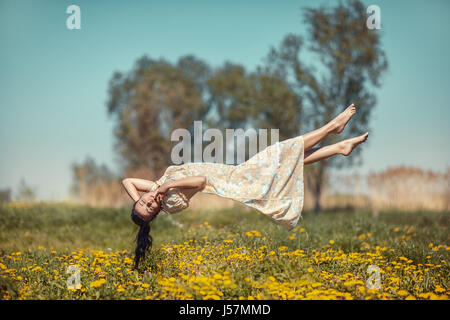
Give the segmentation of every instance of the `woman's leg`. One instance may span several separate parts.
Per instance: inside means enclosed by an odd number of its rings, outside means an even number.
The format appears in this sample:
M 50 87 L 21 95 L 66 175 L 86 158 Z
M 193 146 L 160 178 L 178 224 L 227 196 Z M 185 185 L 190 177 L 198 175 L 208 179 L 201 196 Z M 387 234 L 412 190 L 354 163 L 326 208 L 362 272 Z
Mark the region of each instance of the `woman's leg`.
M 319 148 L 315 148 L 305 151 L 304 160 L 304 165 L 310 164 L 324 159 L 338 154 L 342 154 L 348 156 L 356 146 L 363 142 L 367 140 L 368 132 L 358 137 L 353 138 L 342 141 L 332 145 L 326 146 Z
M 328 135 L 332 133 L 338 133 L 342 132 L 345 126 L 356 111 L 356 107 L 352 104 L 334 119 L 324 126 L 320 128 L 307 133 L 303 135 L 304 145 L 304 150 L 307 151 L 322 140 Z

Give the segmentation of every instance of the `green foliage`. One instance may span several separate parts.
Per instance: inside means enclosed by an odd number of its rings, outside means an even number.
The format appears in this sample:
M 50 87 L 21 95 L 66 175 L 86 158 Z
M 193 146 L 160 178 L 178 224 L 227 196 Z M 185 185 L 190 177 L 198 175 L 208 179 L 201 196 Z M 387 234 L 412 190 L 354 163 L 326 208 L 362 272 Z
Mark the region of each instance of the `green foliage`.
M 283 140 L 298 135 L 300 131 L 301 98 L 295 95 L 286 81 L 277 75 L 268 73 L 259 67 L 256 72 L 246 72 L 243 66 L 226 62 L 222 67 L 218 68 L 208 81 L 211 96 L 208 102 L 208 106 L 217 112 L 219 119 L 214 123 L 217 128 L 244 128 L 251 127 L 256 128 L 279 129 L 279 138 Z
M 289 232 L 258 212 L 239 209 L 200 211 L 189 210 L 175 215 L 163 215 L 157 218 L 152 228 L 155 245 L 139 271 L 131 269 L 134 245 L 132 241 L 135 229 L 129 217 L 129 208 L 121 210 L 92 208 L 78 205 L 42 203 L 34 206 L 14 204 L 3 205 L 0 212 L 0 294 L 3 298 L 64 299 L 127 299 L 132 298 L 163 299 L 220 299 L 224 298 L 293 299 L 361 299 L 448 298 L 449 260 L 448 226 L 450 221 L 449 212 L 382 212 L 375 218 L 368 212 L 327 212 L 320 215 L 306 214 L 295 229 Z M 366 289 L 367 269 L 373 263 L 381 268 L 382 289 L 373 291 Z M 82 288 L 78 290 L 68 290 L 66 285 L 68 265 L 80 265 Z
M 90 188 L 110 181 L 119 180 L 108 168 L 105 164 L 98 165 L 92 157 L 86 157 L 83 163 L 73 163 L 72 166 L 73 183 L 71 187 L 71 193 L 78 197 L 82 196 L 83 191 L 88 188 Z
M 3 202 L 9 202 L 11 199 L 11 189 L 7 188 L 9 189 L 1 189 L 0 192 L 0 203 Z
M 308 34 L 306 41 L 301 35 L 290 34 L 285 37 L 278 48 L 272 48 L 267 58 L 266 69 L 290 82 L 296 93 L 303 98 L 302 119 L 302 130 L 306 132 L 326 124 L 353 102 L 357 107 L 357 113 L 339 136 L 331 135 L 322 141 L 323 145 L 335 143 L 339 139 L 357 136 L 370 130 L 370 117 L 376 102 L 374 88 L 381 85 L 381 76 L 387 68 L 387 58 L 381 46 L 381 36 L 379 30 L 369 30 L 366 26 L 366 10 L 361 1 L 351 0 L 333 7 L 327 6 L 305 9 L 304 18 Z M 313 165 L 310 169 L 308 182 L 315 198 L 315 210 L 320 211 L 320 198 L 327 175 L 328 168 L 332 166 L 336 167 L 351 166 L 362 159 L 358 156 L 364 148 L 356 148 L 350 157 L 334 157 Z M 310 60 L 300 59 L 305 52 L 309 53 Z
M 25 179 L 22 178 L 20 181 L 17 192 L 16 198 L 18 201 L 25 202 L 33 202 L 36 200 L 37 196 L 36 191 L 36 187 L 31 186 L 26 183 Z
M 355 236 L 371 233 L 373 237 L 365 240 L 375 244 L 388 245 L 397 250 L 411 250 L 419 262 L 423 262 L 420 252 L 427 251 L 428 243 L 443 244 L 448 241 L 448 227 L 450 219 L 449 213 L 421 212 L 382 211 L 376 218 L 366 211 L 350 212 L 326 212 L 318 216 L 308 212 L 299 221 L 298 228 L 303 228 L 307 231 L 301 234 L 301 238 L 289 239 L 292 234 L 256 210 L 248 211 L 236 208 L 229 209 L 194 211 L 189 209 L 174 215 L 160 215 L 152 226 L 152 234 L 155 248 L 169 242 L 177 243 L 195 239 L 199 240 L 205 236 L 211 241 L 224 239 L 231 233 L 248 246 L 257 238 L 245 237 L 245 233 L 250 230 L 257 230 L 264 236 L 270 238 L 270 249 L 285 245 L 294 250 L 299 249 L 308 250 L 319 249 L 332 238 L 340 248 L 348 252 L 354 249 L 360 250 L 362 241 Z M 138 228 L 131 222 L 129 209 L 94 208 L 72 204 L 52 204 L 40 203 L 32 206 L 4 205 L 0 210 L 0 240 L 3 249 L 14 250 L 24 250 L 36 248 L 40 245 L 61 250 L 74 250 L 87 247 L 100 250 L 108 249 L 133 251 L 133 235 Z M 409 243 L 400 239 L 402 233 L 392 231 L 396 228 L 406 231 L 409 227 L 413 227 L 414 235 Z M 204 226 L 205 221 L 210 228 Z
M 108 112 L 116 119 L 115 133 L 118 151 L 127 170 L 146 168 L 163 171 L 170 163 L 171 149 L 170 132 L 177 128 L 187 128 L 192 132 L 194 120 L 204 120 L 205 127 L 226 128 L 252 128 L 280 129 L 279 138 L 283 140 L 303 133 L 324 125 L 351 103 L 358 105 L 358 111 L 339 138 L 358 135 L 369 130 L 369 119 L 376 102 L 373 88 L 380 85 L 382 72 L 387 69 L 387 59 L 382 49 L 379 30 L 369 30 L 366 26 L 366 13 L 364 5 L 359 1 L 349 1 L 335 6 L 304 9 L 304 21 L 308 35 L 307 40 L 296 34 L 288 34 L 278 48 L 272 48 L 264 65 L 257 67 L 256 71 L 249 72 L 241 65 L 226 61 L 221 67 L 213 69 L 201 60 L 191 55 L 182 57 L 174 65 L 163 59 L 154 60 L 145 56 L 138 60 L 132 70 L 126 73 L 115 72 L 109 84 Z M 316 201 L 316 211 L 320 208 L 319 198 L 330 166 L 353 165 L 362 149 L 358 147 L 349 158 L 335 157 L 316 164 L 310 168 L 308 181 Z M 336 142 L 337 136 L 331 135 L 323 143 L 328 144 Z M 305 52 L 309 53 L 313 60 L 300 59 Z
M 189 128 L 193 125 L 193 121 L 204 118 L 208 110 L 202 98 L 204 92 L 205 80 L 210 72 L 208 65 L 192 56 L 184 56 L 174 65 L 163 59 L 154 60 L 144 56 L 137 61 L 133 69 L 127 73 L 115 73 L 109 83 L 109 91 L 108 112 L 115 117 L 116 122 L 115 135 L 117 139 L 117 148 L 124 162 L 126 168 L 133 169 L 144 167 L 160 170 L 166 167 L 169 163 L 171 151 L 170 134 L 176 128 Z

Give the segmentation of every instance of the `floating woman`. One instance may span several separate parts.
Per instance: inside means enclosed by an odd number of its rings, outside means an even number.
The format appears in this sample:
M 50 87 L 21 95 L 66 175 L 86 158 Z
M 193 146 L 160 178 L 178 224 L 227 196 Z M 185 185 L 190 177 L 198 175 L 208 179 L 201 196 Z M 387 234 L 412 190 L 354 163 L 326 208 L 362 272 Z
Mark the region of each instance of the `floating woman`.
M 304 195 L 303 166 L 340 154 L 348 156 L 355 147 L 367 139 L 368 133 L 330 145 L 318 148 L 313 147 L 330 134 L 338 134 L 342 132 L 345 126 L 356 111 L 356 107 L 352 104 L 334 119 L 324 126 L 308 133 L 273 144 L 255 155 L 245 162 L 238 165 L 229 165 L 217 163 L 188 163 L 180 165 L 169 166 L 160 179 L 154 182 L 148 180 L 133 178 L 125 178 L 122 183 L 130 197 L 135 201 L 131 213 L 131 218 L 140 228 L 136 238 L 137 243 L 135 251 L 135 269 L 144 258 L 146 251 L 151 247 L 150 224 L 161 211 L 173 214 L 188 208 L 190 199 L 198 192 L 213 194 L 238 201 L 250 207 L 255 208 L 289 230 L 295 227 L 301 215 Z M 144 192 L 141 196 L 138 192 Z

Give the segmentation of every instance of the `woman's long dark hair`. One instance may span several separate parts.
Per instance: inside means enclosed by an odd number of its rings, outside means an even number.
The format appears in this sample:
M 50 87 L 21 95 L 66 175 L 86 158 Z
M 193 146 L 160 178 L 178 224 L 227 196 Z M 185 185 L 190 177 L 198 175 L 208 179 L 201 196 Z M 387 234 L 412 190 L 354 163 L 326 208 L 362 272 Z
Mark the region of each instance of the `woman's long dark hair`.
M 146 252 L 149 251 L 152 245 L 152 238 L 150 234 L 150 223 L 158 214 L 153 215 L 153 216 L 150 220 L 146 221 L 143 219 L 136 213 L 135 208 L 137 200 L 132 207 L 131 216 L 133 222 L 139 226 L 139 230 L 136 236 L 136 245 L 134 263 L 134 268 L 137 269 L 140 262 L 144 260 Z

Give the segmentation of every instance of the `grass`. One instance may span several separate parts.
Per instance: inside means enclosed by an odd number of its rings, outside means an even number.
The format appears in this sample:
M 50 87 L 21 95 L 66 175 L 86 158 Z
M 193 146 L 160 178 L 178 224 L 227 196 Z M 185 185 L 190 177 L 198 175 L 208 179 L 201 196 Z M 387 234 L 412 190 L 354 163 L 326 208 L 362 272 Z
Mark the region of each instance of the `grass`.
M 449 299 L 449 246 L 448 227 L 450 220 L 449 212 L 405 212 L 383 211 L 376 217 L 365 211 L 349 212 L 325 212 L 317 215 L 305 213 L 295 230 L 288 232 L 257 211 L 247 211 L 237 208 L 220 210 L 186 211 L 174 215 L 158 217 L 152 227 L 153 247 L 139 271 L 132 268 L 135 228 L 129 217 L 129 209 L 102 209 L 70 204 L 40 204 L 31 205 L 5 204 L 0 210 L 0 298 L 5 299 Z M 72 265 L 79 270 L 80 284 L 71 281 L 77 273 L 68 267 Z

